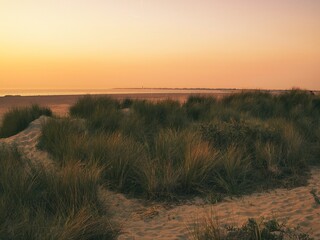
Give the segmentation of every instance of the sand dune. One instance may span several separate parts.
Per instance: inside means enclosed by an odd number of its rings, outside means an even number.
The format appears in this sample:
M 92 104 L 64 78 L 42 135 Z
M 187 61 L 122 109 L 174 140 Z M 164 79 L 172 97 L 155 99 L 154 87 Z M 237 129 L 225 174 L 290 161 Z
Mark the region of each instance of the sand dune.
M 118 222 L 122 228 L 122 233 L 118 239 L 185 239 L 189 237 L 189 233 L 188 228 L 192 226 L 196 220 L 212 215 L 219 219 L 220 224 L 232 223 L 239 226 L 249 218 L 270 217 L 275 217 L 278 219 L 287 219 L 288 226 L 300 224 L 302 230 L 307 232 L 316 239 L 320 239 L 320 205 L 315 203 L 310 191 L 315 188 L 318 193 L 320 192 L 320 168 L 314 168 L 311 172 L 311 177 L 307 186 L 300 187 L 292 189 L 278 189 L 263 193 L 257 193 L 238 198 L 228 199 L 216 204 L 210 204 L 204 199 L 196 198 L 183 205 L 175 206 L 170 206 L 165 204 L 153 203 L 147 203 L 141 200 L 127 198 L 122 194 L 112 192 L 102 187 L 100 188 L 99 195 L 103 203 L 113 215 L 113 221 Z M 41 117 L 30 124 L 28 128 L 22 132 L 16 135 L 6 139 L 0 139 L 0 143 L 13 144 L 17 145 L 24 157 L 31 160 L 33 164 L 39 164 L 44 166 L 48 169 L 54 170 L 54 162 L 46 152 L 38 150 L 36 146 L 41 132 L 41 126 L 49 118 L 45 117 Z

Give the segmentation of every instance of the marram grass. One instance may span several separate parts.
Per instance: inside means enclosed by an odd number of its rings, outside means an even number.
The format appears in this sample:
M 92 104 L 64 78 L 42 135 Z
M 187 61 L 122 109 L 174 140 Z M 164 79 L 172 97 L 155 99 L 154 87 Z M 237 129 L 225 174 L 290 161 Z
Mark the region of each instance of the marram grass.
M 113 99 L 88 96 L 78 101 L 70 110 L 72 117 L 81 117 L 81 120 L 56 120 L 49 122 L 43 129 L 40 146 L 50 152 L 56 160 L 65 163 L 72 159 L 78 159 L 85 165 L 95 163 L 104 168 L 102 175 L 105 182 L 115 190 L 154 199 L 170 199 L 185 195 L 203 194 L 207 192 L 219 194 L 240 194 L 279 186 L 292 187 L 306 183 L 309 164 L 318 164 L 319 149 L 319 97 L 302 91 L 294 90 L 278 96 L 263 92 L 246 92 L 229 96 L 221 100 L 208 97 L 204 98 L 197 96 L 191 97 L 183 104 L 171 100 L 156 102 L 136 100 L 128 100 L 121 102 Z

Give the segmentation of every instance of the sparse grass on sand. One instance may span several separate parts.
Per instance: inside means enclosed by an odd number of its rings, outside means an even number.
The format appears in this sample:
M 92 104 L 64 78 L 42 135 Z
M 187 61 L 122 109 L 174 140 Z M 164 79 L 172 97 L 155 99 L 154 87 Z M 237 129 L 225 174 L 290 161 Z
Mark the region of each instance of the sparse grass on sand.
M 50 116 L 52 115 L 52 111 L 48 108 L 39 107 L 38 105 L 33 105 L 30 107 L 18 108 L 14 108 L 10 110 L 4 115 L 2 123 L 0 127 L 0 138 L 3 138 L 12 136 L 25 129 L 29 124 L 29 123 L 38 118 L 42 115 Z
M 108 220 L 108 215 L 100 206 L 97 194 L 97 189 L 101 180 L 101 175 L 102 169 L 95 165 L 85 166 L 81 163 L 76 161 L 70 161 L 55 172 L 49 172 L 39 167 L 35 168 L 25 159 L 22 160 L 18 152 L 15 148 L 0 146 L 0 239 L 101 239 L 114 239 L 117 233 Z
M 281 222 L 275 219 L 266 220 L 262 218 L 258 220 L 249 217 L 248 221 L 240 227 L 232 225 L 221 225 L 218 218 L 211 217 L 205 218 L 200 221 L 197 221 L 189 230 L 192 239 L 197 240 L 313 240 L 308 234 L 301 231 L 298 226 L 292 227 L 287 226 L 285 222 Z

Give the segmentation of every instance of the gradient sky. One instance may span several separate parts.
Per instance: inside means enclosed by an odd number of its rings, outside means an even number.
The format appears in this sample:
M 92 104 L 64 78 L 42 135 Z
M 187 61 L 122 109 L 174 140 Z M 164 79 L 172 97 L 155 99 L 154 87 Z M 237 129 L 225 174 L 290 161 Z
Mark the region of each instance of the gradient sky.
M 190 87 L 231 88 L 260 88 L 285 89 L 295 87 L 320 90 L 320 0 L 155 0 L 38 0 L 0 0 L 0 88 L 92 88 L 141 87 Z

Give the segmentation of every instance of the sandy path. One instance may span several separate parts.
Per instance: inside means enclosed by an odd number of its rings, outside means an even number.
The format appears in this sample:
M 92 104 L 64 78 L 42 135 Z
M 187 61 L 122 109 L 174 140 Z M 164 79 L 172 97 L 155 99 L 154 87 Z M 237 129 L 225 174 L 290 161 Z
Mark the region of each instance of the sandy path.
M 118 239 L 186 239 L 188 235 L 187 227 L 191 227 L 196 220 L 206 217 L 213 216 L 219 220 L 220 224 L 234 224 L 238 226 L 247 221 L 248 218 L 258 218 L 263 217 L 270 218 L 274 217 L 280 220 L 287 220 L 288 226 L 296 226 L 299 224 L 302 230 L 309 233 L 316 239 L 320 239 L 320 205 L 315 203 L 313 197 L 310 193 L 311 189 L 316 189 L 320 194 L 320 169 L 313 169 L 311 178 L 309 182 L 308 186 L 296 188 L 291 190 L 283 189 L 274 190 L 267 193 L 257 193 L 239 198 L 227 199 L 220 203 L 214 204 L 207 204 L 203 201 L 199 200 L 187 205 L 178 206 L 171 209 L 167 209 L 163 206 L 155 204 L 147 207 L 135 200 L 129 200 L 125 198 L 120 194 L 111 194 L 105 193 L 105 198 L 106 204 L 112 205 L 112 209 L 115 214 L 114 218 L 117 222 L 122 223 L 123 234 Z
M 118 222 L 122 228 L 122 233 L 118 239 L 186 239 L 189 235 L 188 228 L 198 219 L 209 216 L 211 213 L 218 218 L 221 224 L 232 223 L 239 226 L 246 221 L 249 217 L 258 218 L 263 216 L 268 218 L 275 217 L 278 219 L 287 219 L 288 225 L 295 226 L 300 223 L 301 230 L 306 231 L 316 239 L 320 239 L 320 205 L 315 203 L 310 191 L 314 188 L 320 195 L 320 168 L 314 168 L 311 172 L 311 177 L 307 186 L 295 188 L 290 190 L 284 189 L 279 189 L 264 193 L 257 193 L 239 198 L 227 199 L 220 203 L 214 204 L 209 204 L 199 198 L 190 202 L 189 204 L 169 207 L 162 204 L 151 203 L 145 204 L 143 201 L 134 199 L 127 199 L 124 195 L 108 191 L 106 188 L 100 188 L 99 195 L 102 201 L 113 215 L 113 221 Z M 22 132 L 16 135 L 6 139 L 0 139 L 1 142 L 17 145 L 23 155 L 35 164 L 41 164 L 50 169 L 54 169 L 54 164 L 47 153 L 39 150 L 36 147 L 41 131 L 41 125 L 48 119 L 45 117 L 41 117 L 30 124 L 28 128 Z
M 48 153 L 44 151 L 42 151 L 37 148 L 38 140 L 41 134 L 42 125 L 50 118 L 43 116 L 29 124 L 28 128 L 21 132 L 11 137 L 2 139 L 0 137 L 0 143 L 4 143 L 13 145 L 17 146 L 23 157 L 31 161 L 35 165 L 39 165 L 39 164 L 43 166 L 47 169 L 53 169 L 54 165 Z

